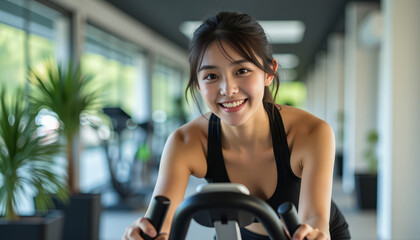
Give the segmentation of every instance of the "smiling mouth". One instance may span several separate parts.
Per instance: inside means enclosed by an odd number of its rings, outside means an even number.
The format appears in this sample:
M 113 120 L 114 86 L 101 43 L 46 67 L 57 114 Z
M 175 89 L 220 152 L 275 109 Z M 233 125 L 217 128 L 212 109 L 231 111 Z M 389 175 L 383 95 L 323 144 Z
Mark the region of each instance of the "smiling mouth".
M 248 99 L 241 99 L 243 100 L 239 100 L 225 103 L 219 103 L 219 105 L 225 108 L 234 108 L 239 106 L 245 103 Z

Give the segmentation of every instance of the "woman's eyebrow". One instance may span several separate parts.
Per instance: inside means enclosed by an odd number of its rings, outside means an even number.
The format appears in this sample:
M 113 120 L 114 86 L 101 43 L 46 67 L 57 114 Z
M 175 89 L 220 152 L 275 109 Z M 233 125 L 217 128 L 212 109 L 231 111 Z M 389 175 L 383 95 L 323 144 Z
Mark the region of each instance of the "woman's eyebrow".
M 210 69 L 215 69 L 219 67 L 212 65 L 204 65 L 200 67 L 198 71 L 199 72 L 203 70 Z M 243 59 L 239 59 L 241 60 L 232 61 L 230 65 L 239 65 L 246 62 L 250 62 L 249 60 Z
M 233 65 L 239 65 L 243 63 L 250 62 L 250 61 L 245 59 L 241 59 L 239 60 L 234 61 L 230 64 Z
M 200 67 L 198 71 L 199 72 L 203 70 L 210 69 L 214 69 L 219 67 L 212 65 L 204 65 Z

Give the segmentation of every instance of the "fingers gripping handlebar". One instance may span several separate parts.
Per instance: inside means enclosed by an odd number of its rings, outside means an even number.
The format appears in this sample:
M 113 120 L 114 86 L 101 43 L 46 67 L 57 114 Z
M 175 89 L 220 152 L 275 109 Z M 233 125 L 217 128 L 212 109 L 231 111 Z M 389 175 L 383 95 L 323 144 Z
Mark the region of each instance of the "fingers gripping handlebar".
M 285 202 L 279 206 L 278 210 L 277 210 L 287 229 L 291 237 L 295 232 L 298 228 L 299 228 L 300 224 L 295 206 L 291 203 L 289 202 Z
M 165 218 L 168 209 L 170 204 L 170 200 L 167 198 L 163 196 L 156 196 L 153 200 L 151 205 L 150 214 L 148 217 L 148 219 L 150 222 L 155 228 L 158 236 Z M 142 238 L 146 240 L 151 240 L 155 238 L 150 237 L 144 233 L 143 232 L 139 233 L 141 234 Z

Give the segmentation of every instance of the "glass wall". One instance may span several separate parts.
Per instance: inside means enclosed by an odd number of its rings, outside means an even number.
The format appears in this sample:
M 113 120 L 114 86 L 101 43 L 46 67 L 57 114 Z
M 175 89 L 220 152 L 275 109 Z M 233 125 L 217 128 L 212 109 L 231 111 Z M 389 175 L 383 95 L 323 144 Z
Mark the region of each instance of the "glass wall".
M 110 108 L 119 108 L 133 119 L 137 123 L 141 123 L 147 121 L 149 117 L 149 106 L 147 76 L 147 62 L 146 55 L 141 48 L 102 29 L 90 24 L 86 24 L 84 51 L 81 60 L 83 70 L 88 73 L 93 74 L 97 84 L 102 91 L 102 95 L 104 100 L 103 107 Z M 106 140 L 111 147 L 107 153 L 101 147 L 97 133 L 92 132 L 91 128 L 85 128 L 85 131 L 81 133 L 82 140 L 85 148 L 81 156 L 81 184 L 82 190 L 87 191 L 100 188 L 105 185 L 110 181 L 110 166 L 114 169 L 119 181 L 124 181 L 128 180 L 133 163 L 134 156 L 136 152 L 138 143 L 136 137 L 132 135 L 137 133 L 136 131 L 120 132 L 114 129 L 119 136 L 112 135 L 111 140 Z M 95 175 L 90 174 L 92 170 L 100 168 Z M 115 150 L 114 144 L 118 146 Z M 111 156 L 116 154 L 119 156 Z
M 69 19 L 68 14 L 50 8 L 35 1 L 13 0 L 14 1 L 0 0 L 0 88 L 6 88 L 6 94 L 13 95 L 18 88 L 27 88 L 27 80 L 28 68 L 36 68 L 45 60 L 50 58 L 63 59 L 69 57 Z M 18 210 L 20 214 L 30 214 L 33 210 L 33 200 L 31 197 L 31 189 L 25 188 L 25 196 L 19 196 L 19 206 Z
M 98 28 L 91 25 L 86 25 L 86 40 L 84 48 L 84 53 L 82 57 L 82 66 L 86 72 L 94 74 L 96 80 L 103 88 L 103 93 L 105 100 L 105 106 L 110 107 L 119 107 L 138 121 L 143 121 L 147 119 L 148 112 L 147 99 L 148 90 L 147 83 L 147 72 L 146 57 L 141 48 L 127 41 L 121 39 Z
M 158 152 L 154 153 L 158 156 L 163 148 L 167 138 L 170 134 L 172 132 L 186 121 L 185 102 L 183 92 L 184 82 L 181 70 L 174 65 L 168 60 L 164 58 L 158 58 L 153 65 L 154 69 L 152 77 L 152 117 L 154 128 L 154 140 L 153 144 Z
M 166 114 L 168 118 L 178 117 L 180 108 L 182 108 L 183 104 L 183 81 L 181 71 L 174 66 L 170 64 L 170 62 L 163 58 L 159 58 L 154 65 L 155 67 L 152 78 L 152 112 L 162 111 Z
M 36 67 L 43 61 L 48 58 L 53 57 L 60 59 L 68 57 L 69 49 L 68 39 L 69 29 L 69 20 L 67 16 L 61 12 L 54 10 L 34 1 L 13 0 L 15 1 L 0 1 L 0 85 L 7 86 L 8 92 L 14 92 L 17 87 L 25 87 L 27 72 L 27 67 Z

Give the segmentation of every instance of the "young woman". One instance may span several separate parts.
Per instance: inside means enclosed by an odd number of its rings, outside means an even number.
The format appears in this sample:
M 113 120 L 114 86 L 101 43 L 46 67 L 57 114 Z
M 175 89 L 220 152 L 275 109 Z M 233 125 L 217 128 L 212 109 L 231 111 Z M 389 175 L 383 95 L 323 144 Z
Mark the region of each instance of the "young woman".
M 153 195 L 165 195 L 172 201 L 160 235 L 157 239 L 167 239 L 174 212 L 183 199 L 190 175 L 205 179 L 209 182 L 231 182 L 244 184 L 250 191 L 250 193 L 266 201 L 275 211 L 282 202 L 289 201 L 297 205 L 299 218 L 303 223 L 293 235 L 293 239 L 350 239 L 347 223 L 331 199 L 332 183 L 335 148 L 334 134 L 330 126 L 324 121 L 302 110 L 288 106 L 274 104 L 269 86 L 277 94 L 279 79 L 277 72 L 278 64 L 272 57 L 272 51 L 263 30 L 256 20 L 245 14 L 229 12 L 222 12 L 208 19 L 195 31 L 190 47 L 190 78 L 187 88 L 196 100 L 197 90 L 211 112 L 204 115 L 180 127 L 168 138 L 161 161 L 158 180 Z M 140 230 L 151 236 L 156 236 L 156 231 L 144 216 L 127 228 L 123 239 L 141 239 Z M 242 239 L 268 239 L 267 234 L 260 223 L 256 222 L 241 230 Z

